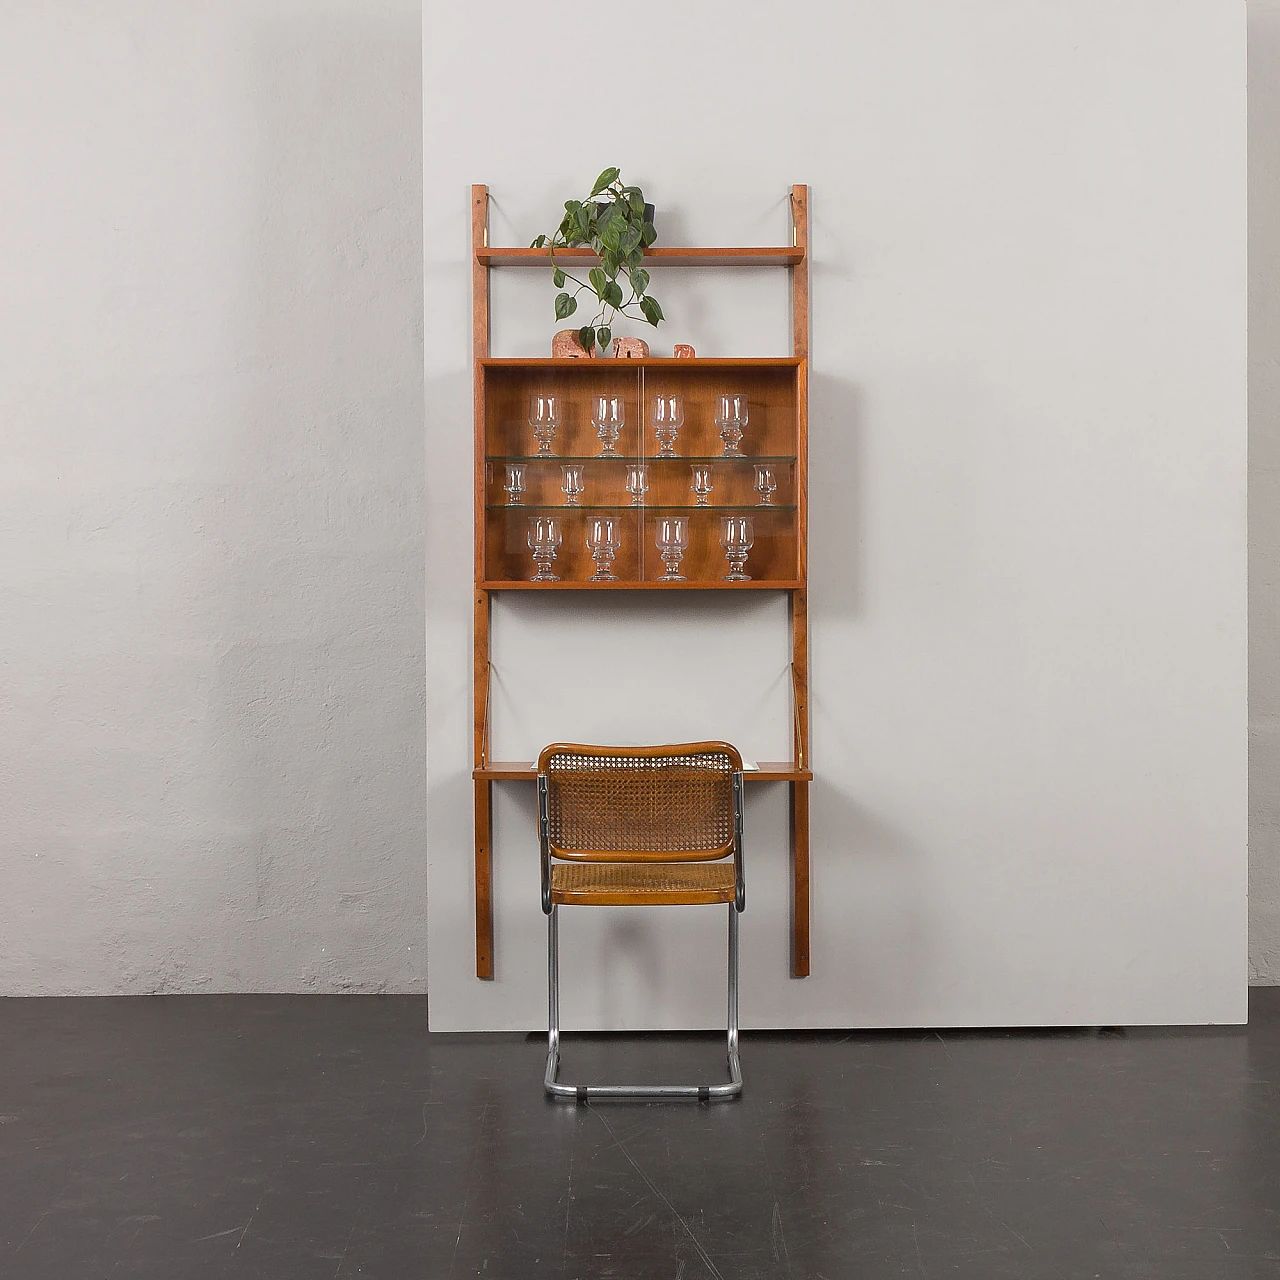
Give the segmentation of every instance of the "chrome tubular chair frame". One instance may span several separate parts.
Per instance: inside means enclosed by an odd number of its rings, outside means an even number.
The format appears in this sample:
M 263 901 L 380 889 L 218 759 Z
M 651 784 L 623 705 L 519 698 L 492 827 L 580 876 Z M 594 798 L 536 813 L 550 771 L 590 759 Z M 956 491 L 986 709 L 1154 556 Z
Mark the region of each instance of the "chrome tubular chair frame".
M 559 937 L 558 904 L 553 901 L 551 823 L 548 776 L 541 768 L 537 781 L 538 818 L 542 872 L 542 907 L 548 918 L 548 1045 L 544 1083 L 548 1095 L 583 1102 L 593 1099 L 670 1099 L 685 1098 L 706 1101 L 734 1098 L 743 1091 L 739 1055 L 738 1000 L 739 984 L 739 915 L 746 905 L 743 866 L 743 777 L 740 767 L 732 771 L 732 851 L 734 859 L 733 897 L 728 904 L 727 1009 L 727 1050 L 728 1082 L 718 1084 L 578 1085 L 557 1080 L 560 1056 L 559 994 Z

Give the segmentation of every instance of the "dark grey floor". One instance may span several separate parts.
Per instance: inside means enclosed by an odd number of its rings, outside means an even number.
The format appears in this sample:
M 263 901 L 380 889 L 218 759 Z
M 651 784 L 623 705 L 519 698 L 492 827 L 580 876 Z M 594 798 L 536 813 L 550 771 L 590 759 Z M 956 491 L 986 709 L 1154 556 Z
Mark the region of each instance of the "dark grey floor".
M 12 1280 L 149 1277 L 391 1278 L 702 1277 L 926 1277 L 1206 1280 L 1280 1276 L 1280 990 L 1255 991 L 1250 1030 L 1106 1033 L 875 1033 L 744 1036 L 745 1097 L 735 1104 L 560 1105 L 541 1095 L 542 1045 L 524 1037 L 427 1036 L 423 1000 L 402 998 L 210 997 L 0 1002 L 0 1276 Z M 566 1073 L 708 1074 L 719 1044 L 701 1037 L 569 1038 Z

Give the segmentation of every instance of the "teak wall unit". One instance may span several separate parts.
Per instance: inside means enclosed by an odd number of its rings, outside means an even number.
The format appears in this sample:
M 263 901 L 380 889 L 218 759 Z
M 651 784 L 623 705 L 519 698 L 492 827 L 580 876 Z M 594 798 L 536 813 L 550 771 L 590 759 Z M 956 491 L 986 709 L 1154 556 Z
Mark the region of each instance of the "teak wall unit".
M 490 270 L 500 267 L 548 267 L 547 251 L 489 246 L 487 186 L 472 188 L 472 252 L 475 448 L 474 746 L 476 974 L 486 980 L 494 975 L 491 875 L 492 784 L 535 779 L 531 763 L 492 761 L 489 750 L 491 592 L 513 590 L 774 590 L 787 592 L 792 640 L 793 760 L 762 763 L 746 780 L 789 784 L 792 829 L 793 889 L 791 908 L 793 977 L 809 975 L 809 805 L 807 588 L 807 368 L 809 309 L 807 186 L 791 187 L 792 246 L 776 248 L 651 248 L 645 260 L 673 266 L 785 266 L 791 273 L 794 354 L 778 359 L 495 359 L 490 356 Z M 718 392 L 746 392 L 751 409 L 740 458 L 726 457 L 711 416 Z M 727 566 L 717 533 L 724 514 L 751 515 L 755 534 L 744 583 L 723 581 Z M 613 515 L 621 524 L 622 538 L 613 569 L 618 581 L 588 581 L 594 569 L 584 533 L 592 515 Z M 554 566 L 559 580 L 536 582 L 526 536 L 530 517 L 553 515 L 561 521 L 563 538 Z M 659 458 L 649 423 L 649 400 L 659 394 L 683 395 L 686 413 L 673 458 Z M 658 519 L 675 514 L 688 518 L 689 544 L 681 566 L 685 581 L 657 581 L 664 571 L 654 537 Z M 590 398 L 605 393 L 623 398 L 627 415 L 615 458 L 603 458 L 590 421 Z M 529 395 L 555 393 L 565 406 L 550 457 L 539 457 L 525 414 Z M 562 464 L 582 463 L 586 485 L 578 506 L 567 506 L 560 487 Z M 713 469 L 709 506 L 698 506 L 690 489 L 690 468 L 697 463 Z M 627 466 L 647 464 L 649 489 L 638 506 L 623 489 Z M 508 462 L 524 463 L 527 484 L 520 503 L 513 505 L 502 487 Z M 778 485 L 766 507 L 752 487 L 757 464 L 770 466 Z M 587 249 L 557 250 L 557 258 L 593 260 Z

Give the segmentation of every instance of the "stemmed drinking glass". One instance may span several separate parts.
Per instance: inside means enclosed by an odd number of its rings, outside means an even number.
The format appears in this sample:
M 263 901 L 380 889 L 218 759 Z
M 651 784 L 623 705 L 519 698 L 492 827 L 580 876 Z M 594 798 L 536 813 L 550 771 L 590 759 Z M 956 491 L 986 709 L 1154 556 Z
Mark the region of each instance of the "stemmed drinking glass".
M 535 582 L 550 582 L 559 581 L 558 576 L 551 569 L 562 540 L 559 518 L 549 517 L 537 517 L 529 520 L 528 544 L 533 554 L 536 571 L 530 581 Z
M 755 471 L 755 490 L 760 495 L 759 506 L 765 507 L 772 506 L 772 495 L 777 487 L 776 481 L 772 469 L 765 466 L 756 466 Z
M 551 444 L 560 423 L 560 404 L 558 396 L 547 394 L 530 395 L 528 420 L 538 445 L 537 456 L 543 457 L 552 456 Z
M 656 543 L 665 567 L 665 571 L 657 581 L 669 582 L 686 580 L 679 570 L 680 563 L 688 544 L 688 522 L 686 517 L 667 517 L 658 519 Z
M 711 476 L 711 468 L 707 466 L 693 466 L 691 469 L 693 477 L 691 487 L 696 496 L 695 506 L 704 507 L 709 506 L 709 496 L 713 487 Z
M 593 398 L 592 422 L 602 443 L 600 457 L 619 457 L 615 447 L 625 421 L 625 402 L 621 397 L 601 395 Z
M 743 456 L 739 447 L 748 421 L 748 397 L 740 393 L 725 393 L 717 396 L 716 400 L 715 421 L 724 444 L 724 456 L 737 457 Z
M 525 489 L 525 465 L 521 463 L 508 463 L 505 469 L 505 482 L 503 487 L 508 496 L 508 506 L 522 505 L 522 495 Z
M 677 457 L 674 445 L 684 418 L 684 409 L 682 396 L 677 395 L 656 396 L 651 405 L 651 421 L 659 448 L 656 457 Z
M 612 566 L 621 542 L 621 535 L 618 520 L 614 517 L 598 517 L 590 520 L 587 538 L 587 544 L 597 568 L 590 580 L 594 582 L 618 581 L 617 575 L 612 572 Z
M 584 489 L 583 466 L 579 464 L 570 464 L 561 466 L 562 474 L 562 489 L 566 496 L 565 506 L 575 507 L 580 505 L 578 500 Z
M 748 554 L 754 543 L 753 521 L 751 517 L 743 516 L 726 516 L 721 518 L 721 530 L 720 541 L 731 571 L 724 576 L 724 581 L 749 581 L 751 576 L 743 572 Z
M 646 465 L 631 465 L 627 470 L 625 485 L 626 491 L 632 497 L 631 506 L 643 506 L 645 495 L 649 489 L 647 469 Z

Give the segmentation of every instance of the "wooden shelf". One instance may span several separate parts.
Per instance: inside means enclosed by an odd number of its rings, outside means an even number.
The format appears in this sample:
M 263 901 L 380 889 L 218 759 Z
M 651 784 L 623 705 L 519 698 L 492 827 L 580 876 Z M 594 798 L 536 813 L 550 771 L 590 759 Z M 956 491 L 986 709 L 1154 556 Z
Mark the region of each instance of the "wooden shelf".
M 793 762 L 758 761 L 756 770 L 743 772 L 744 782 L 811 782 L 814 776 L 810 770 L 798 768 Z M 531 762 L 502 762 L 494 761 L 473 771 L 473 781 L 535 781 L 538 773 Z
M 805 260 L 804 247 L 676 247 L 656 246 L 646 250 L 644 256 L 646 268 L 651 262 L 688 267 L 715 266 L 781 266 L 794 267 Z M 545 267 L 551 265 L 547 248 L 500 247 L 484 246 L 476 250 L 476 261 L 486 267 L 516 266 L 531 267 Z M 565 262 L 598 263 L 599 256 L 587 248 L 556 249 L 555 259 Z
M 676 358 L 651 356 L 643 358 L 616 360 L 612 357 L 576 358 L 529 357 L 484 357 L 476 361 L 481 368 L 509 368 L 513 369 L 554 368 L 598 373 L 611 368 L 622 370 L 650 367 L 674 367 L 678 369 L 755 368 L 769 369 L 796 368 L 803 362 L 802 357 L 741 357 L 737 358 L 709 357 Z

